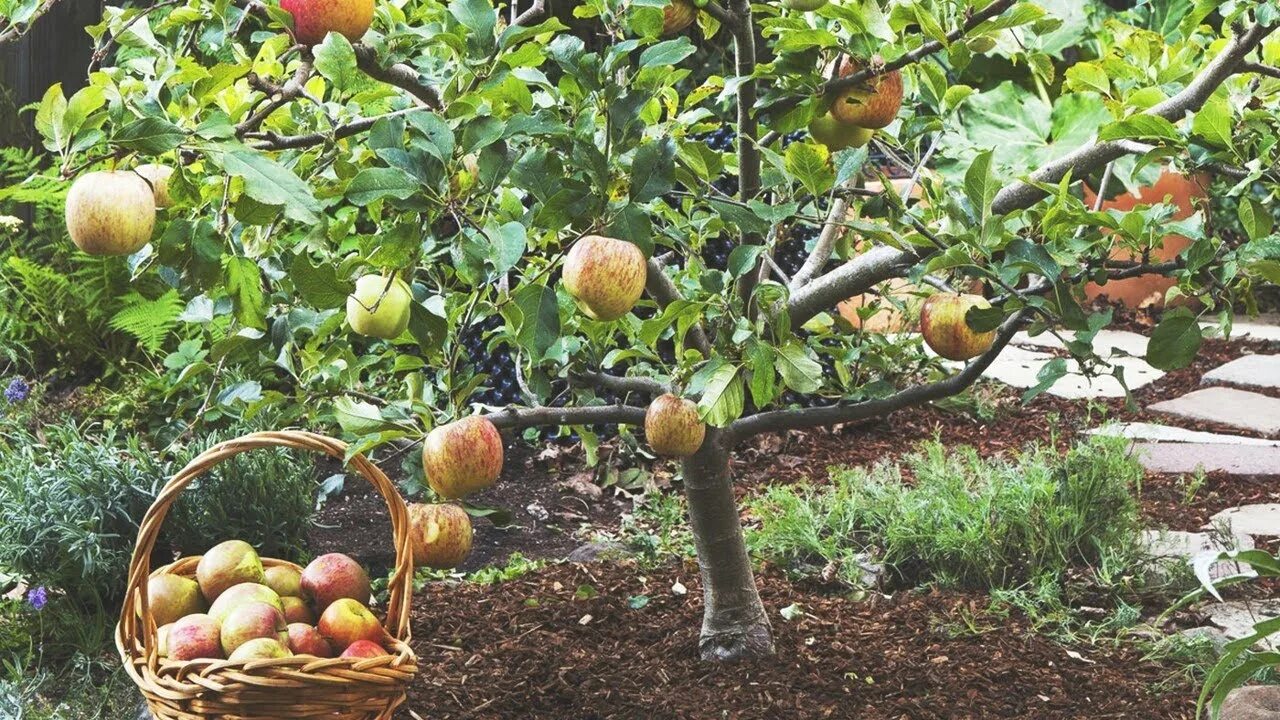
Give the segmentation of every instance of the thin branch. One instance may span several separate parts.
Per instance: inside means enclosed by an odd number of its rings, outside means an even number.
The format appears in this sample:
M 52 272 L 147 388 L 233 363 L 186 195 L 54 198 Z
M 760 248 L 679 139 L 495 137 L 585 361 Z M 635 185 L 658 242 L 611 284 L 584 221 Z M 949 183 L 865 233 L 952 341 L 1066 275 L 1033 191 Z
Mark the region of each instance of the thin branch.
M 980 377 L 1003 350 L 1030 314 L 1030 308 L 1024 308 L 1004 321 L 997 332 L 992 345 L 986 352 L 973 360 L 961 371 L 943 380 L 902 390 L 885 398 L 864 401 L 852 404 L 764 412 L 737 420 L 726 429 L 727 443 L 732 445 L 760 433 L 831 425 L 861 420 L 885 415 L 901 408 L 945 398 L 963 391 Z
M 246 139 L 259 140 L 252 147 L 261 150 L 278 150 L 303 148 L 353 136 L 368 130 L 380 119 L 400 116 L 428 109 L 424 106 L 415 106 L 373 117 L 361 119 L 337 126 L 330 131 L 290 136 L 280 134 L 273 131 L 249 132 L 245 134 Z
M 513 429 L 522 429 L 531 427 L 606 424 L 620 424 L 643 425 L 646 409 L 619 404 L 615 405 L 580 407 L 560 407 L 510 408 L 484 415 L 488 419 L 498 428 Z
M 441 109 L 442 103 L 438 90 L 422 81 L 420 73 L 415 69 L 404 63 L 398 63 L 383 67 L 373 49 L 361 43 L 357 43 L 352 46 L 355 51 L 358 67 L 372 78 L 400 88 L 410 93 L 427 106 L 433 109 Z
M 54 7 L 61 0 L 45 0 L 25 22 L 11 24 L 0 32 L 0 45 L 21 39 L 34 25 L 36 21 Z
M 1255 73 L 1280 80 L 1280 68 L 1255 62 L 1242 62 L 1239 69 L 1243 72 Z
M 313 71 L 313 62 L 309 58 L 303 60 L 291 78 L 282 86 L 278 86 L 254 75 L 250 76 L 249 83 L 268 94 L 269 99 L 248 118 L 236 126 L 236 136 L 242 138 L 248 133 L 255 130 L 274 112 L 303 93 L 305 89 L 305 84 L 310 78 Z
M 541 18 L 545 12 L 546 6 L 546 0 L 536 0 L 530 7 L 515 18 L 510 25 L 514 26 L 526 26 Z
M 998 215 L 1029 207 L 1047 195 L 1037 184 L 1054 184 L 1069 174 L 1077 178 L 1128 153 L 1126 141 L 1106 141 L 1088 145 L 1046 165 L 1030 175 L 1029 180 L 1016 182 L 1002 189 L 996 196 L 992 204 L 992 212 Z M 1230 39 L 1227 45 L 1191 83 L 1180 92 L 1147 110 L 1146 114 L 1157 116 L 1170 121 L 1181 120 L 1186 114 L 1198 111 L 1218 87 L 1237 70 L 1246 55 L 1253 51 L 1274 28 L 1261 25 L 1255 25 Z
M 581 371 L 572 373 L 571 378 L 593 387 L 623 393 L 638 393 L 651 396 L 656 396 L 671 392 L 671 388 L 667 385 L 652 378 L 638 377 L 622 377 L 602 372 L 592 371 Z
M 683 299 L 679 290 L 671 279 L 664 272 L 662 266 L 651 257 L 648 262 L 646 285 L 646 292 L 663 308 L 675 301 Z M 700 321 L 692 326 L 689 332 L 694 347 L 706 358 L 710 358 L 712 354 L 711 345 Z
M 715 18 L 727 29 L 732 33 L 736 33 L 741 26 L 741 18 L 735 13 L 727 9 L 716 0 L 709 0 L 706 5 L 702 9 Z
M 847 216 L 850 203 L 846 197 L 839 197 L 832 202 L 828 218 L 813 249 L 800 269 L 790 281 L 789 286 L 794 291 L 805 286 L 824 268 L 831 256 L 837 241 L 845 231 L 840 222 Z

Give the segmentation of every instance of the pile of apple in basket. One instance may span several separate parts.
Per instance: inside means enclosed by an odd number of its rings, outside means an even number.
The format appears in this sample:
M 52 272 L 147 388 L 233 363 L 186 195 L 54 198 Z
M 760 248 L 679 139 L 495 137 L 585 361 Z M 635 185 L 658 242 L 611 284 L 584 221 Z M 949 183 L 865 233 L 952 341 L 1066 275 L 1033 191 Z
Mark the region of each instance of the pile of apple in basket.
M 174 660 L 223 659 L 238 661 L 306 655 L 318 657 L 368 658 L 389 654 L 383 646 L 384 631 L 378 618 L 367 607 L 372 593 L 366 570 L 350 557 L 336 553 L 319 556 L 302 571 L 280 564 L 265 569 L 254 547 L 241 540 L 229 540 L 214 547 L 198 562 L 195 580 L 172 574 L 158 574 L 148 581 L 149 604 L 158 628 L 158 653 Z

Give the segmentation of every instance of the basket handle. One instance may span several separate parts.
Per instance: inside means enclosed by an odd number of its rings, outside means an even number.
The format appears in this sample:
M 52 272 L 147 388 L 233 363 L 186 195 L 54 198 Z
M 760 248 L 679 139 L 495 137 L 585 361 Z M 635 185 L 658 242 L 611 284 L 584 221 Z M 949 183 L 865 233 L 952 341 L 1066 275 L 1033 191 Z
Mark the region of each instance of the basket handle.
M 212 446 L 196 457 L 166 483 L 141 522 L 130 565 L 119 629 L 122 638 L 140 639 L 147 654 L 151 653 L 156 629 L 149 608 L 147 584 L 151 572 L 150 560 L 160 529 L 169 510 L 180 494 L 191 482 L 219 463 L 248 450 L 275 447 L 315 451 L 343 461 L 348 444 L 339 440 L 311 432 L 287 430 L 253 433 Z M 362 454 L 355 454 L 348 463 L 369 481 L 384 499 L 389 511 L 396 556 L 395 570 L 389 584 L 389 600 L 387 612 L 387 629 L 395 640 L 407 642 L 409 638 L 409 618 L 413 580 L 413 563 L 407 511 L 404 501 L 388 477 Z

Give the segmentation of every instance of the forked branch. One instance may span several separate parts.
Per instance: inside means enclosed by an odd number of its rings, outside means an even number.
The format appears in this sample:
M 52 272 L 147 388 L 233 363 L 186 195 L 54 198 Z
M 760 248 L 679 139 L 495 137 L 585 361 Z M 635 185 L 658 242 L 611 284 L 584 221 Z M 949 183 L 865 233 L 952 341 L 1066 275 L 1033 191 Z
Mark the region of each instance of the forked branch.
M 604 424 L 620 424 L 643 425 L 646 409 L 619 404 L 615 405 L 580 407 L 541 407 L 517 409 L 510 408 L 485 415 L 497 428 L 520 429 L 535 427 Z

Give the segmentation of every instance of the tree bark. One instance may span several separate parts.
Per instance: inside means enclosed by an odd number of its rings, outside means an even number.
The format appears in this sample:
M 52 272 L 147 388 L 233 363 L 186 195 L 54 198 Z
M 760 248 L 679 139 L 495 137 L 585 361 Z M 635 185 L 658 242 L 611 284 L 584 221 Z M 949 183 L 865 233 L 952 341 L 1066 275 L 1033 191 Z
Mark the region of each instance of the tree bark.
M 682 470 L 691 526 L 696 545 L 704 596 L 704 615 L 700 641 L 700 652 L 703 660 L 732 661 L 773 655 L 774 649 L 770 624 L 758 593 L 745 544 L 730 476 L 730 451 L 721 432 L 711 427 L 699 452 L 683 461 Z

